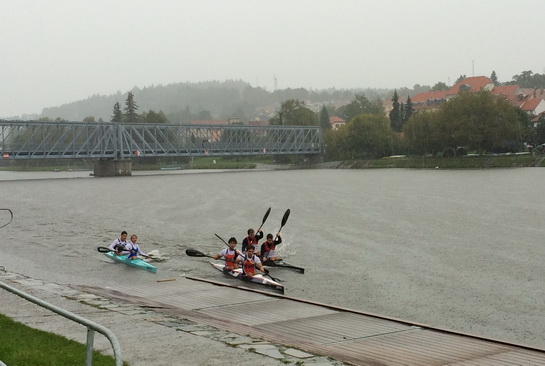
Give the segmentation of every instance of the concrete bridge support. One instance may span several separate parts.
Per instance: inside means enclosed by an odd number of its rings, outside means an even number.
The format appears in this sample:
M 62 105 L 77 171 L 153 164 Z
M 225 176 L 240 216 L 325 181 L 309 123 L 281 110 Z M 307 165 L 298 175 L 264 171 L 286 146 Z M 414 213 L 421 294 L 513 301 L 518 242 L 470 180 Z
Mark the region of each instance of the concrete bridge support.
M 114 159 L 100 159 L 94 161 L 94 177 L 103 177 L 126 176 L 132 176 L 132 161 L 129 159 L 120 159 L 122 160 Z

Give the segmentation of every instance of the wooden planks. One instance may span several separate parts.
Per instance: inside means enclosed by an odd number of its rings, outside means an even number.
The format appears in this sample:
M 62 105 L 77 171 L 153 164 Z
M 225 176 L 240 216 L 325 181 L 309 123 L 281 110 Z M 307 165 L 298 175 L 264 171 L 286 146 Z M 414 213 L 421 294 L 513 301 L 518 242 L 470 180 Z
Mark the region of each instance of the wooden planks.
M 545 351 L 420 326 L 329 306 L 301 301 L 296 299 L 238 288 L 205 280 L 179 279 L 181 280 L 136 286 L 129 289 L 80 287 L 86 291 L 140 305 L 154 307 L 164 312 L 207 324 L 239 334 L 260 337 L 271 342 L 293 346 L 309 352 L 326 356 L 355 365 L 394 366 L 406 365 L 417 366 L 440 365 L 447 366 L 507 366 L 522 365 L 545 366 Z

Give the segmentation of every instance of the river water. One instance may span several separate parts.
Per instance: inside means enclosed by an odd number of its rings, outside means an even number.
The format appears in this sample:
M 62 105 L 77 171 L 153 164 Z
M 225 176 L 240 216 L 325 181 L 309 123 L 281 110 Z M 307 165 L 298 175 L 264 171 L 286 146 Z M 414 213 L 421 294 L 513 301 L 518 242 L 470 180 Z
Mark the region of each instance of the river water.
M 161 175 L 145 172 L 131 177 L 93 178 L 86 172 L 30 173 L 0 172 L 0 208 L 9 208 L 15 213 L 13 222 L 0 230 L 0 262 L 7 270 L 58 283 L 106 286 L 115 282 L 132 286 L 156 280 L 192 276 L 234 283 L 211 267 L 206 258 L 187 257 L 184 250 L 190 247 L 208 253 L 218 252 L 226 246 L 214 234 L 227 238 L 234 236 L 241 242 L 248 227 L 258 227 L 267 208 L 273 208 L 263 228 L 265 232 L 277 232 L 286 208 L 292 209 L 289 220 L 282 229 L 284 243 L 280 248 L 287 262 L 306 268 L 304 275 L 287 270 L 273 269 L 272 274 L 285 282 L 287 295 L 438 327 L 544 348 L 545 252 L 545 203 L 543 186 L 545 170 L 537 168 L 512 168 L 492 170 L 416 170 L 394 169 L 364 170 L 194 171 L 173 171 Z M 158 264 L 157 275 L 113 263 L 96 251 L 96 246 L 107 246 L 123 230 L 139 234 L 139 242 L 145 251 L 156 249 L 171 258 Z M 6 210 L 0 212 L 0 226 L 9 220 Z

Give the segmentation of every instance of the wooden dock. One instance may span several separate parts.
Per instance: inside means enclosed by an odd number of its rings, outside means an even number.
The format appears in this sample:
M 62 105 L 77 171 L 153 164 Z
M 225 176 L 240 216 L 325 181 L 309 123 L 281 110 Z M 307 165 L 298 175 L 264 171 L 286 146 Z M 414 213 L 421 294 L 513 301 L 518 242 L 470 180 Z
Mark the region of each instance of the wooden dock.
M 378 366 L 417 365 L 486 366 L 545 365 L 545 350 L 438 329 L 394 319 L 259 291 L 236 287 L 212 281 L 189 277 L 175 280 L 135 286 L 130 288 L 76 286 L 87 292 L 141 306 L 153 308 L 154 310 L 236 333 L 261 338 L 270 342 L 293 347 L 315 354 L 322 355 L 354 365 Z

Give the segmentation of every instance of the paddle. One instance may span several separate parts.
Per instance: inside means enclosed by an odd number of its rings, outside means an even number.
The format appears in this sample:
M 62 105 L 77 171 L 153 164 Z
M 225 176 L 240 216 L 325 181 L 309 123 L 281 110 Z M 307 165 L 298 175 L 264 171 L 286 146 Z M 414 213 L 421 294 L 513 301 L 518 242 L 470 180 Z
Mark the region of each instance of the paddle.
M 8 222 L 5 224 L 1 226 L 0 227 L 1 228 L 2 228 L 8 225 L 12 222 L 13 218 L 13 212 L 9 209 L 0 209 L 2 211 L 8 211 L 10 214 L 10 218 L 9 222 Z M 269 210 L 270 212 L 270 209 Z
M 269 207 L 264 216 L 262 220 L 262 222 L 260 226 L 257 230 L 256 232 L 259 232 L 267 219 L 271 211 L 271 207 Z
M 281 223 L 281 227 L 280 228 L 278 231 L 279 234 L 281 230 L 286 223 L 289 217 L 290 213 L 290 209 L 287 209 L 284 215 L 283 216 Z
M 117 254 L 117 252 L 107 247 L 97 247 L 97 251 L 101 252 L 102 253 L 113 252 Z M 147 255 L 149 256 L 145 256 L 148 258 L 152 258 L 154 257 Z M 140 254 L 141 256 L 141 253 Z
M 197 257 L 206 257 L 213 258 L 212 256 L 208 255 L 205 254 L 195 249 L 189 248 L 185 251 L 188 256 Z
M 283 281 L 277 278 L 272 277 L 268 272 L 269 271 L 265 269 L 265 271 L 263 271 L 265 274 L 266 275 L 272 279 L 274 281 L 281 282 Z M 221 237 L 217 234 L 215 232 L 215 236 L 217 237 L 227 245 L 229 244 Z M 244 256 L 244 254 L 241 254 L 237 249 L 237 253 L 239 253 L 239 255 Z M 259 268 L 256 265 L 256 267 L 258 270 Z M 265 215 L 268 216 L 268 213 Z M 187 249 L 186 252 L 187 254 Z M 255 266 L 255 264 L 253 265 Z

